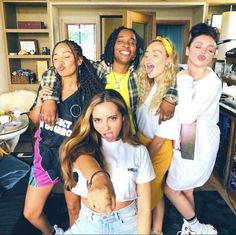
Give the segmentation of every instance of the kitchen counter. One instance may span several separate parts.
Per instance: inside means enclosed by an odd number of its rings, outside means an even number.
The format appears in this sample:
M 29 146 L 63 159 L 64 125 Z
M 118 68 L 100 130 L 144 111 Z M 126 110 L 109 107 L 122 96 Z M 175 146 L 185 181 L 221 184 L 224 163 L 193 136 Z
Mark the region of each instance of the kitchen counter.
M 236 106 L 235 108 L 232 106 L 231 106 L 228 104 L 222 101 L 220 103 L 220 107 L 222 111 L 228 112 L 232 114 L 231 115 L 235 116 L 236 118 Z

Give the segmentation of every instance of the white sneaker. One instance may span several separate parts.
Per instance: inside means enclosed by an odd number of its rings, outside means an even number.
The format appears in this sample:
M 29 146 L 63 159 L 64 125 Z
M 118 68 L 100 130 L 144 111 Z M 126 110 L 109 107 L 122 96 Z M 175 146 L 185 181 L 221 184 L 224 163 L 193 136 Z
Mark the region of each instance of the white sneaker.
M 181 231 L 179 231 L 178 230 L 177 235 L 189 235 L 189 224 L 184 220 L 182 221 L 184 221 L 182 225 Z
M 213 225 L 209 224 L 205 224 L 201 223 L 201 231 L 199 231 L 199 234 L 204 234 L 202 235 L 208 234 L 213 235 L 217 235 L 218 233 L 216 229 Z
M 177 235 L 190 235 L 191 233 L 189 231 L 190 229 L 188 225 L 186 227 L 186 224 L 183 224 L 180 232 L 179 230 L 177 233 Z
M 192 231 L 190 227 L 185 225 L 184 223 L 182 226 L 181 232 L 180 230 L 179 232 L 178 230 L 177 235 L 217 235 L 218 233 L 216 229 L 210 224 L 206 224 L 200 223 L 200 230 L 198 231 Z
M 63 229 L 59 227 L 55 224 L 54 226 L 53 226 L 55 230 L 55 234 L 57 235 L 60 234 L 64 234 L 64 230 Z

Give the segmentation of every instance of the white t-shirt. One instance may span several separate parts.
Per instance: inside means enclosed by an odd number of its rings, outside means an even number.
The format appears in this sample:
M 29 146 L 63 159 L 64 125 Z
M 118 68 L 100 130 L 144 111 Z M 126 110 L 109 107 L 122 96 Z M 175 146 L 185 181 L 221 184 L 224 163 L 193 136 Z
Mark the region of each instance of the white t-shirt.
M 108 142 L 102 138 L 102 151 L 105 157 L 105 160 L 108 166 L 107 170 L 111 177 L 116 196 L 116 201 L 126 201 L 133 200 L 137 198 L 136 189 L 136 185 L 145 183 L 149 182 L 155 178 L 155 174 L 152 165 L 149 154 L 145 146 L 141 145 L 133 146 L 120 140 L 113 142 Z M 87 181 L 79 170 L 76 170 L 78 174 L 78 182 L 74 188 L 72 188 L 72 192 L 84 197 L 87 197 Z
M 148 96 L 143 104 L 139 107 L 138 108 L 136 112 L 137 122 L 139 131 L 147 137 L 152 138 L 156 136 L 158 136 L 167 139 L 176 140 L 179 138 L 180 126 L 176 112 L 175 110 L 175 114 L 174 117 L 169 120 L 163 121 L 162 121 L 160 125 L 158 123 L 159 119 L 159 115 L 156 115 L 149 110 L 150 105 L 154 95 L 157 89 L 157 85 L 155 84 L 154 84 Z

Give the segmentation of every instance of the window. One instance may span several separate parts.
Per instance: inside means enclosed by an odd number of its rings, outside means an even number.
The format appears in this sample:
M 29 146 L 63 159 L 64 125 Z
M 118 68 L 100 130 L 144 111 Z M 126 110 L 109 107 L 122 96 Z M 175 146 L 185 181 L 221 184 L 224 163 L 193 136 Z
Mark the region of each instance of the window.
M 221 28 L 222 20 L 222 15 L 218 14 L 213 14 L 212 17 L 212 22 L 211 23 L 212 27 L 215 27 L 219 29 Z
M 96 25 L 94 24 L 69 24 L 67 25 L 68 35 L 68 39 L 77 42 L 81 47 L 83 51 L 83 55 L 87 57 L 89 59 L 96 61 Z

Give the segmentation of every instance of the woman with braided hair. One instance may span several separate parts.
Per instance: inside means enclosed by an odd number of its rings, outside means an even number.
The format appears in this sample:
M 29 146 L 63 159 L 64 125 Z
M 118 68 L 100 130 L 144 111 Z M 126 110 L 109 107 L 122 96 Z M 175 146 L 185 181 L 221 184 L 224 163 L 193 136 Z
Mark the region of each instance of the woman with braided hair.
M 38 95 L 30 113 L 30 117 L 33 123 L 38 126 L 35 136 L 36 138 L 34 149 L 34 162 L 32 168 L 25 201 L 24 215 L 31 223 L 45 234 L 62 234 L 63 230 L 56 225 L 51 226 L 43 211 L 44 206 L 47 199 L 55 184 L 59 181 L 60 177 L 59 147 L 65 138 L 71 135 L 73 125 L 80 115 L 84 107 L 91 97 L 103 89 L 97 78 L 93 68 L 89 61 L 83 56 L 81 47 L 72 41 L 66 40 L 57 43 L 54 48 L 52 55 L 52 60 L 57 72 L 58 86 L 61 90 L 60 103 L 57 104 L 58 116 L 57 122 L 53 127 L 43 122 L 42 116 L 40 112 L 43 98 L 52 92 L 48 87 L 40 87 Z M 67 205 L 74 207 L 71 203 L 77 204 L 79 210 L 79 200 L 78 196 L 69 191 L 65 190 Z M 99 165 L 95 163 L 95 170 L 100 170 Z M 72 224 L 76 218 L 70 218 Z M 99 176 L 106 180 L 106 175 Z

